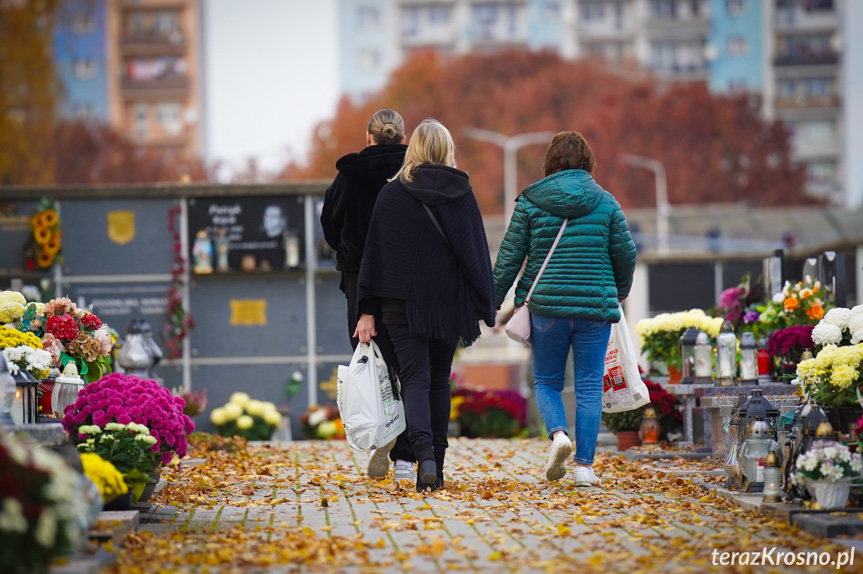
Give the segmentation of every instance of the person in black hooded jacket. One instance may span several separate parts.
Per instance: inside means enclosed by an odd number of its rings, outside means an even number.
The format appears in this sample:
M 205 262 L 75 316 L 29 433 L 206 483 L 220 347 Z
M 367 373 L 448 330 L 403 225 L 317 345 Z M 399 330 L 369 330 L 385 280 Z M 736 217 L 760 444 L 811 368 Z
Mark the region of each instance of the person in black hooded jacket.
M 468 346 L 480 336 L 479 320 L 493 327 L 495 315 L 494 283 L 487 241 L 481 215 L 466 173 L 455 168 L 454 145 L 449 131 L 436 120 L 425 120 L 416 129 L 411 139 L 402 168 L 380 192 L 371 220 L 359 277 L 358 296 L 361 315 L 356 332 L 361 342 L 368 341 L 382 326 L 388 329 L 397 354 L 408 432 L 418 462 L 417 491 L 442 488 L 448 425 L 451 405 L 449 380 L 455 349 L 459 343 Z
M 357 283 L 369 224 L 378 194 L 387 181 L 401 168 L 407 147 L 402 143 L 404 139 L 404 120 L 395 110 L 383 109 L 375 113 L 369 121 L 366 134 L 366 148 L 359 152 L 345 155 L 336 162 L 338 174 L 326 192 L 320 219 L 326 241 L 336 253 L 337 268 L 341 273 L 340 287 L 347 299 L 347 323 L 351 346 L 355 350 L 359 342 L 356 332 L 359 315 L 357 303 Z M 384 478 L 390 470 L 387 455 L 395 462 L 395 479 L 414 479 L 413 466 L 415 460 L 407 433 L 402 433 L 395 443 L 372 450 L 367 471 L 370 478 Z M 375 340 L 392 374 L 398 372 L 397 356 L 384 326 L 376 332 Z

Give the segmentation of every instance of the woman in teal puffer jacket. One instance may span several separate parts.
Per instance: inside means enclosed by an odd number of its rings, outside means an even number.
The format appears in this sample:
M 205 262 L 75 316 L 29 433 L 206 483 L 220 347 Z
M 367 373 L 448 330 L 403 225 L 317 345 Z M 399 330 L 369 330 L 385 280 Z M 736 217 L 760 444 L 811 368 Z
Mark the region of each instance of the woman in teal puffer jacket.
M 636 249 L 620 206 L 612 194 L 602 189 L 591 176 L 596 161 L 586 140 L 578 132 L 559 132 L 551 141 L 544 163 L 545 178 L 527 187 L 517 200 L 513 216 L 500 248 L 494 268 L 496 303 L 499 308 L 527 258 L 524 272 L 516 287 L 515 306 L 521 306 L 563 223 L 567 222 L 559 242 L 528 303 L 530 312 L 536 401 L 552 443 L 545 471 L 547 480 L 558 480 L 565 475 L 564 465 L 572 450 L 561 394 L 569 348 L 574 352 L 574 381 L 576 398 L 575 441 L 575 482 L 577 486 L 587 486 L 599 483 L 592 469 L 602 409 L 603 371 L 611 324 L 620 320 L 619 303 L 629 295 L 636 261 Z

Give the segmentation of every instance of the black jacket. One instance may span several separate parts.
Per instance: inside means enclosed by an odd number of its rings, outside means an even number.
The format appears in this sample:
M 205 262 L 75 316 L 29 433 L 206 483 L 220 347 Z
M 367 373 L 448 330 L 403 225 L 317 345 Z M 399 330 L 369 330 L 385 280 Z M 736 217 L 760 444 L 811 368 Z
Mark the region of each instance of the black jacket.
M 327 190 L 320 219 L 326 241 L 336 253 L 338 270 L 345 272 L 359 272 L 367 232 L 372 213 L 379 191 L 401 167 L 407 147 L 403 145 L 377 145 L 367 147 L 360 152 L 346 155 L 335 163 L 339 173 Z
M 358 297 L 360 301 L 384 298 L 404 300 L 409 330 L 429 337 L 468 345 L 480 336 L 479 319 L 493 327 L 495 314 L 494 285 L 487 241 L 480 212 L 466 173 L 446 166 L 425 164 L 416 168 L 413 182 L 406 183 L 396 180 L 387 184 L 380 192 L 370 225 L 359 278 Z M 430 207 L 447 238 L 442 237 L 422 205 Z

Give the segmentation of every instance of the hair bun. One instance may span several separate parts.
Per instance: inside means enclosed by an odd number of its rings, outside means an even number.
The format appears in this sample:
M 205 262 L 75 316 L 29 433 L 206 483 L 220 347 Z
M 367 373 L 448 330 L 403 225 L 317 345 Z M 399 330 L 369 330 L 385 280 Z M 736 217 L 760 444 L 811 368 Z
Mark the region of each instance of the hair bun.
M 393 123 L 387 122 L 381 128 L 381 134 L 390 137 L 397 135 L 398 131 L 396 127 Z

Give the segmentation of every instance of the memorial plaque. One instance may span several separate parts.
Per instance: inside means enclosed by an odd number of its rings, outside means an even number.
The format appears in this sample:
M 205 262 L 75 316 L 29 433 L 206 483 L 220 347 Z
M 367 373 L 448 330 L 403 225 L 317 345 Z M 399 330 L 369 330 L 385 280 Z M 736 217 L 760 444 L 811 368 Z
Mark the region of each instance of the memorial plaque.
M 61 202 L 61 223 L 63 231 L 63 272 L 72 275 L 141 274 L 169 274 L 172 268 L 174 253 L 174 241 L 168 229 L 168 212 L 176 204 L 175 200 L 124 199 L 120 200 L 72 200 Z
M 305 222 L 303 197 L 291 196 L 244 196 L 240 197 L 196 198 L 189 199 L 189 259 L 193 273 L 204 273 L 238 271 L 265 271 L 299 269 L 305 266 L 304 236 Z
M 100 319 L 114 329 L 123 337 L 128 326 L 133 319 L 144 319 L 150 324 L 156 341 L 164 351 L 165 336 L 167 323 L 166 312 L 166 295 L 169 285 L 165 283 L 114 283 L 82 284 L 74 283 L 65 285 L 64 294 L 80 306 L 90 308 Z
M 240 275 L 195 277 L 191 285 L 191 313 L 197 323 L 191 334 L 193 356 L 208 357 L 265 356 L 289 356 L 302 355 L 307 352 L 307 332 L 304 276 L 280 275 L 255 275 L 247 277 Z
M 37 208 L 37 202 L 0 202 L 0 255 L 0 275 L 17 275 L 36 272 L 36 269 L 26 269 L 24 263 L 24 249 L 31 237 L 32 233 L 30 221 Z

